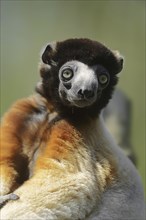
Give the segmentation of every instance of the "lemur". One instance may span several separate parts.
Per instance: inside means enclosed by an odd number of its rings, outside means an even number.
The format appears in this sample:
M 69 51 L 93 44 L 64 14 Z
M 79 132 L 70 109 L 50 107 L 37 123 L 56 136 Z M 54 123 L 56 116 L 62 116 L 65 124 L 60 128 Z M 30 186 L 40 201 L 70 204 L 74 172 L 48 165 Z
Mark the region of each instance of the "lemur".
M 87 39 L 69 39 L 64 41 L 50 43 L 46 46 L 41 55 L 40 70 L 41 80 L 37 85 L 35 94 L 25 99 L 20 100 L 13 105 L 3 118 L 1 128 L 1 148 L 0 161 L 1 171 L 0 175 L 1 181 L 1 219 L 16 220 L 89 220 L 140 220 L 144 219 L 144 206 L 143 191 L 140 178 L 134 166 L 119 148 L 105 127 L 102 117 L 102 110 L 107 104 L 111 98 L 115 87 L 118 81 L 118 73 L 123 69 L 123 57 L 116 51 L 112 51 L 104 45 L 98 42 Z

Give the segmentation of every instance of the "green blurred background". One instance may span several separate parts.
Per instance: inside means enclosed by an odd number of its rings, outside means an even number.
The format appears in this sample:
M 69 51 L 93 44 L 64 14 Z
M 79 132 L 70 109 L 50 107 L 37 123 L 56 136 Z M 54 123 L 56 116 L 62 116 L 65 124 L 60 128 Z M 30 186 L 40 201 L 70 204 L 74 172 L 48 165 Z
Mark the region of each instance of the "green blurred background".
M 22 1 L 6 0 L 1 0 L 1 63 L 1 116 L 15 100 L 32 94 L 36 83 L 39 78 L 38 65 L 40 50 L 45 44 L 51 41 L 62 40 L 75 37 L 85 37 L 100 41 L 104 43 L 109 47 L 113 49 L 117 49 L 125 56 L 125 65 L 118 87 L 121 88 L 132 102 L 132 141 L 138 160 L 138 169 L 142 177 L 143 183 L 145 185 L 145 104 L 145 26 L 145 1 L 141 0 L 126 0 L 82 1 L 48 1 L 26 0 Z

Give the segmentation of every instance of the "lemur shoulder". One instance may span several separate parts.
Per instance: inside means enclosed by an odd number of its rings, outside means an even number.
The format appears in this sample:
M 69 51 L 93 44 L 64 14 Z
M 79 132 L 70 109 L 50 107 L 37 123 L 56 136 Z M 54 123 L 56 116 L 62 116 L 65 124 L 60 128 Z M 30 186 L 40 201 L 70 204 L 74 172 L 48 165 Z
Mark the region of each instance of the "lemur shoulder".
M 40 69 L 41 79 L 36 88 L 36 94 L 20 101 L 16 102 L 3 118 L 1 126 L 1 147 L 0 161 L 1 171 L 0 175 L 1 181 L 1 205 L 2 203 L 1 216 L 2 219 L 16 220 L 20 219 L 51 220 L 116 220 L 126 219 L 130 220 L 144 219 L 144 210 L 143 191 L 140 178 L 135 168 L 129 160 L 118 147 L 104 125 L 101 111 L 107 104 L 112 96 L 113 91 L 118 79 L 118 73 L 122 70 L 123 64 L 123 59 L 119 53 L 111 50 L 102 44 L 98 42 L 87 39 L 70 39 L 65 41 L 48 44 L 43 51 L 41 58 Z

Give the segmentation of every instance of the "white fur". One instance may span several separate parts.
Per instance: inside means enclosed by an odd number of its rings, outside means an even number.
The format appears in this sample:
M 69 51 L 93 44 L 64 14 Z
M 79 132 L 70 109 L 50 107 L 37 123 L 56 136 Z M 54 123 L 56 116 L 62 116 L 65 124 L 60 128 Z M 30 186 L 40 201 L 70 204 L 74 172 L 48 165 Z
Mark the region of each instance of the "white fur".
M 38 67 L 39 70 L 43 68 L 43 70 L 44 68 L 46 72 L 47 71 L 51 69 L 51 65 L 47 64 L 43 63 L 45 62 L 40 61 Z
M 54 41 L 55 42 L 50 42 L 45 44 L 42 48 L 40 52 L 40 57 L 41 57 L 45 50 L 48 45 L 53 49 L 51 50 L 55 51 L 56 47 L 56 42 Z
M 72 67 L 74 70 L 73 84 L 78 85 L 79 83 L 80 87 L 80 88 L 84 89 L 85 85 L 85 82 L 87 85 L 87 81 L 89 86 L 94 80 L 97 84 L 98 82 L 95 72 L 96 68 L 96 66 L 89 67 L 89 66 L 79 61 L 73 60 L 74 61 L 70 61 L 66 63 L 61 67 L 60 72 L 61 72 L 64 67 Z
M 51 68 L 52 67 L 48 64 L 43 63 L 42 58 L 42 56 L 47 46 L 49 45 L 52 49 L 54 52 L 56 49 L 56 42 L 54 41 L 55 42 L 48 43 L 44 46 L 42 48 L 40 52 L 40 60 L 39 69 L 42 67 L 46 68 L 46 70 Z M 51 59 L 51 64 L 55 66 L 58 64 L 52 60 Z
M 93 66 L 89 67 L 89 66 L 81 62 L 74 60 L 67 62 L 60 68 L 59 75 L 60 80 L 59 91 L 60 97 L 62 98 L 61 92 L 60 91 L 64 90 L 66 94 L 66 98 L 70 103 L 71 105 L 80 107 L 84 107 L 92 104 L 96 101 L 97 97 L 98 81 L 96 74 L 96 70 L 97 66 Z M 66 89 L 63 84 L 61 74 L 64 68 L 70 68 L 72 69 L 74 74 L 72 78 L 71 78 L 69 82 L 71 83 L 71 89 Z M 94 90 L 94 96 L 92 97 L 93 98 L 87 99 L 85 103 L 77 102 L 80 101 L 80 97 L 78 96 L 78 92 L 79 90 L 86 91 L 84 90 L 88 90 L 90 91 Z
M 117 162 L 119 175 L 119 182 L 114 185 L 114 186 L 110 188 L 103 194 L 99 208 L 95 209 L 94 212 L 85 220 L 144 220 L 145 218 L 145 211 L 144 194 L 140 176 L 139 175 L 136 169 L 129 159 L 125 156 L 124 152 L 117 146 L 114 140 L 104 125 L 103 119 L 101 117 L 100 120 L 100 130 L 103 135 L 104 133 L 104 139 L 106 144 L 111 151 Z
M 33 178 L 30 181 L 35 182 L 31 185 L 27 183 L 14 192 L 20 197 L 20 200 L 8 203 L 2 210 L 1 215 L 1 219 L 18 220 L 28 219 L 31 220 L 76 220 L 80 219 L 93 220 L 144 220 L 144 209 L 143 192 L 140 178 L 135 168 L 129 160 L 115 143 L 113 139 L 104 126 L 102 118 L 98 118 L 97 122 L 92 123 L 87 126 L 78 127 L 83 136 L 86 145 L 90 148 L 95 148 L 101 150 L 106 147 L 110 150 L 112 155 L 116 158 L 119 177 L 118 182 L 117 182 L 106 190 L 102 195 L 100 200 L 96 197 L 98 189 L 98 185 L 96 185 L 96 181 L 95 174 L 92 170 L 92 163 L 90 162 L 88 152 L 84 151 L 84 149 L 80 149 L 78 153 L 80 160 L 79 165 L 81 172 L 74 174 L 67 174 L 65 179 L 58 176 L 56 180 L 52 178 L 46 169 L 46 173 L 39 173 Z M 38 188 L 36 182 L 42 180 L 42 186 Z M 65 166 L 61 166 L 65 173 L 67 165 L 63 162 Z M 46 194 L 46 189 L 44 192 L 44 188 L 47 183 L 48 194 Z M 41 201 L 36 199 L 38 195 L 41 195 Z M 36 205 L 35 212 L 33 210 L 33 203 Z M 86 195 L 88 195 L 90 199 L 87 199 Z M 60 202 L 62 197 L 64 202 Z M 27 195 L 27 190 L 30 193 Z M 88 218 L 86 215 L 88 212 Z

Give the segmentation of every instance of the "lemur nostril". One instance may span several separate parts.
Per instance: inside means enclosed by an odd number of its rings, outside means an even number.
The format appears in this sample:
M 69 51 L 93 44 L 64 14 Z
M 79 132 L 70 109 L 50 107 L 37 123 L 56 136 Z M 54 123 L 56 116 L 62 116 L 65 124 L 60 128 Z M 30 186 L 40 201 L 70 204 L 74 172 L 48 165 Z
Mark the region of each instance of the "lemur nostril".
M 82 98 L 84 98 L 84 93 L 82 89 L 81 88 L 78 92 L 78 95 Z
M 78 95 L 82 98 L 92 98 L 94 95 L 94 91 L 92 90 L 84 90 L 81 89 L 78 91 Z

